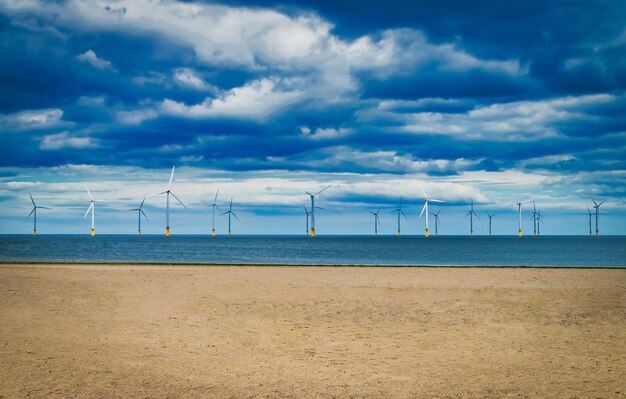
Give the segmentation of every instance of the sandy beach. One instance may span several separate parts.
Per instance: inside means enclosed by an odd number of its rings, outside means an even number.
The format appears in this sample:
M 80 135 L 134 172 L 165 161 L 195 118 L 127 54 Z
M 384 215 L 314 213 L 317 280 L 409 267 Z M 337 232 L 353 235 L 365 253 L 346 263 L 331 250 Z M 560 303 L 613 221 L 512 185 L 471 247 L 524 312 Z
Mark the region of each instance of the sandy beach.
M 552 269 L 295 267 L 87 265 L 16 265 L 0 264 L 0 397 L 122 397 L 443 397 L 557 397 L 598 398 L 626 397 L 626 270 Z

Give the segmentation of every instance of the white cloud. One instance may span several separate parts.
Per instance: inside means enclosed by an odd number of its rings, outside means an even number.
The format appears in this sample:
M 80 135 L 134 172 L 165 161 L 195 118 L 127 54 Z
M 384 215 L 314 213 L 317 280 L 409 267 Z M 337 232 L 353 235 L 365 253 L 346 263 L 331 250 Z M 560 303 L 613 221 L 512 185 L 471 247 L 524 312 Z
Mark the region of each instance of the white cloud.
M 146 120 L 154 118 L 158 116 L 158 114 L 155 110 L 151 109 L 140 109 L 142 110 L 125 111 L 121 111 L 117 112 L 116 117 L 117 121 L 123 124 L 133 125 L 137 125 L 141 123 Z
M 63 113 L 62 109 L 53 108 L 48 109 L 20 111 L 12 114 L 0 114 L 0 126 L 3 131 L 17 131 L 52 128 L 71 124 L 61 120 Z
M 55 150 L 63 148 L 88 148 L 97 146 L 94 140 L 88 137 L 72 137 L 69 132 L 65 131 L 57 134 L 47 135 L 42 138 L 39 147 L 42 150 Z
M 268 117 L 273 113 L 290 104 L 300 101 L 305 94 L 301 91 L 287 87 L 280 80 L 267 78 L 250 82 L 244 86 L 232 89 L 215 98 L 208 98 L 203 103 L 189 106 L 169 99 L 164 100 L 160 108 L 163 113 L 191 117 L 240 117 L 263 118 Z
M 351 133 L 352 133 L 352 129 L 348 128 L 318 128 L 313 131 L 307 127 L 301 127 L 300 130 L 303 135 L 310 139 L 317 140 L 325 140 L 338 138 L 346 136 Z
M 214 91 L 217 89 L 203 81 L 201 77 L 193 70 L 189 68 L 179 68 L 174 71 L 173 78 L 175 82 L 181 86 L 198 90 L 207 90 Z
M 89 49 L 84 53 L 77 55 L 76 58 L 80 61 L 88 64 L 97 69 L 103 70 L 108 69 L 112 69 L 112 66 L 110 62 L 97 56 L 93 50 Z

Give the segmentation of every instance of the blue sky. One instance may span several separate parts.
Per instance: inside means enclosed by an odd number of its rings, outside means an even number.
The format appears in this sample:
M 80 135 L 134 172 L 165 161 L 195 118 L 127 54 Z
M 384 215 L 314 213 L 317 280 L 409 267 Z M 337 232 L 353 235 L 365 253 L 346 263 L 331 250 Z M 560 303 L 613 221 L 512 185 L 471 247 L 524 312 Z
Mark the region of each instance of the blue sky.
M 370 211 L 382 208 L 382 233 L 395 232 L 395 218 L 389 213 L 403 196 L 408 220 L 402 230 L 408 234 L 423 234 L 424 222 L 419 219 L 423 186 L 431 197 L 442 199 L 441 233 L 467 234 L 470 224 L 464 216 L 472 200 L 481 218 L 474 229 L 481 235 L 487 231 L 486 211 L 495 212 L 494 234 L 516 234 L 515 201 L 533 198 L 545 217 L 544 234 L 586 234 L 589 197 L 607 201 L 602 210 L 601 233 L 626 235 L 626 5 L 623 1 L 483 2 L 361 2 L 328 1 L 212 2 L 190 1 L 78 1 L 0 0 L 0 233 L 29 233 L 33 225 L 24 219 L 30 211 L 29 190 L 41 205 L 55 208 L 39 214 L 40 233 L 88 233 L 90 225 L 83 215 L 89 204 L 84 184 L 100 199 L 96 220 L 98 233 L 134 233 L 136 221 L 131 211 L 144 195 L 164 190 L 173 164 L 177 166 L 173 190 L 190 207 L 173 209 L 173 233 L 206 233 L 210 225 L 207 205 L 219 186 L 222 204 L 232 197 L 241 222 L 234 223 L 234 232 L 299 234 L 304 231 L 303 192 L 331 185 L 318 202 L 329 211 L 317 214 L 319 234 L 368 234 L 374 228 Z M 147 200 L 145 233 L 160 233 L 164 230 L 163 197 Z M 529 213 L 524 214 L 524 231 L 533 231 Z M 219 218 L 218 231 L 225 231 L 226 218 Z

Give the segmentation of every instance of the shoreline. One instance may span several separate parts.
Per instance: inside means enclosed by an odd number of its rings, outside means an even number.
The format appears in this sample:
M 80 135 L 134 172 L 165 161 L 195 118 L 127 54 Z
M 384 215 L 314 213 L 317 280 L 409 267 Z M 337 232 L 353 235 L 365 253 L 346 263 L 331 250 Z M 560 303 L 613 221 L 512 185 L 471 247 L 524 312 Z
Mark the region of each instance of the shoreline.
M 590 269 L 607 270 L 617 270 L 626 269 L 626 265 L 620 266 L 558 266 L 552 265 L 548 266 L 522 265 L 485 266 L 481 265 L 396 265 L 374 264 L 370 265 L 366 264 L 301 264 L 243 263 L 187 263 L 165 262 L 98 262 L 78 261 L 74 262 L 62 261 L 22 261 L 0 260 L 0 266 L 9 265 L 47 265 L 70 266 L 74 265 L 81 266 L 92 265 L 96 266 L 100 265 L 105 266 L 181 266 L 204 267 L 289 267 L 300 268 L 304 267 L 319 268 L 325 267 L 340 268 L 404 268 L 408 269 L 415 268 L 432 268 L 436 269 L 440 268 L 461 269 L 570 269 L 585 270 Z

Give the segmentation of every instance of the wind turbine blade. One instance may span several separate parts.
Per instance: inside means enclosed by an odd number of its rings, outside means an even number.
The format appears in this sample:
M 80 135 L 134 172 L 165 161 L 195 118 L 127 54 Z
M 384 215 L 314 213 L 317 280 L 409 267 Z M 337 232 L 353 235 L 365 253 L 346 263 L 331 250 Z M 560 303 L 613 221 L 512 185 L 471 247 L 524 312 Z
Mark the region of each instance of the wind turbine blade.
M 441 203 L 446 202 L 442 200 L 432 199 L 427 200 L 430 202 L 437 202 Z
M 84 218 L 87 216 L 93 207 L 93 203 L 91 203 L 89 207 L 84 216 Z
M 408 222 L 408 219 L 402 210 L 400 208 L 400 213 L 402 214 L 406 221 L 407 220 Z
M 466 217 L 471 215 L 471 211 L 467 211 L 469 212 L 464 216 Z
M 310 196 L 313 196 L 313 194 L 312 194 L 308 191 L 303 191 Z
M 94 198 L 89 190 L 85 184 L 85 188 L 88 193 L 88 194 L 93 201 L 94 199 Z
M 529 202 L 534 201 L 533 199 L 529 199 L 529 200 L 524 201 L 521 203 L 525 203 Z
M 145 195 L 140 205 L 139 209 L 142 209 L 142 207 L 145 201 L 146 198 Z
M 139 209 L 139 211 L 144 217 L 148 222 L 149 220 L 147 216 L 144 212 L 143 210 Z
M 29 194 L 31 201 L 33 204 L 33 206 L 37 207 L 36 206 L 36 205 L 32 196 L 30 192 L 29 193 Z
M 219 188 L 220 190 L 219 186 L 218 188 L 215 195 L 214 202 L 215 203 L 216 203 L 219 192 Z
M 425 203 L 423 207 L 421 212 L 420 213 L 419 218 L 421 218 L 427 206 L 427 203 Z
M 379 213 L 381 208 L 378 208 L 377 212 L 376 213 L 378 216 L 378 212 Z
M 327 209 L 320 207 L 317 206 L 314 208 L 318 209 L 328 211 Z
M 239 222 L 240 220 L 235 213 L 231 211 L 232 214 Z
M 182 206 L 186 209 L 188 209 L 185 205 L 174 193 L 170 191 L 170 193 Z
M 48 210 L 52 209 L 52 208 L 40 206 L 36 206 L 36 208 L 43 209 L 48 209 Z
M 305 211 L 305 213 L 308 213 L 309 212 L 307 208 L 306 208 L 304 204 L 301 203 L 301 205 Z
M 605 201 L 603 201 L 599 203 L 598 206 L 598 207 L 602 205 Z
M 423 186 L 420 185 L 420 187 L 425 199 L 428 199 L 427 195 L 423 187 Z
M 479 220 L 480 218 L 478 214 L 474 212 L 474 214 Z
M 229 213 L 230 213 L 230 211 L 226 211 L 222 213 L 221 212 L 220 217 L 221 215 L 225 215 Z
M 30 213 L 27 217 L 26 219 L 28 220 L 30 216 L 34 213 L 36 208 L 33 208 Z
M 171 189 L 172 182 L 175 169 L 175 166 L 173 166 L 171 174 L 169 181 L 168 188 L 168 190 Z
M 315 196 L 319 195 L 321 193 L 331 187 L 330 185 L 326 187 L 321 190 L 315 194 Z
M 596 205 L 597 206 L 598 205 L 594 199 L 592 197 L 591 199 L 595 206 Z

